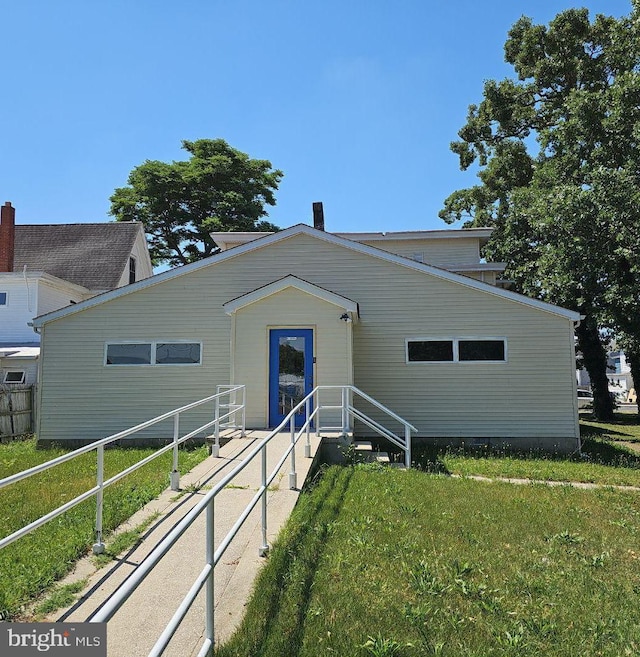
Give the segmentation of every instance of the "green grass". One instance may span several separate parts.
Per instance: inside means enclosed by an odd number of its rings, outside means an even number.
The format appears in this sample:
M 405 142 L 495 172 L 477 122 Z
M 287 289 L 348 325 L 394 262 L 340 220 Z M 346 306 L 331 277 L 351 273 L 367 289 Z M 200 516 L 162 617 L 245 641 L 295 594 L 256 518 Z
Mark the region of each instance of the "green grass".
M 615 418 L 613 422 L 609 423 L 597 422 L 593 420 L 587 415 L 581 415 L 580 421 L 581 429 L 581 435 L 584 437 L 598 437 L 607 440 L 615 440 L 633 442 L 640 442 L 640 416 L 636 413 L 615 413 Z
M 640 654 L 640 622 L 637 611 L 640 600 L 640 495 L 606 488 L 586 491 L 568 487 L 518 486 L 436 476 L 421 472 L 358 466 L 329 468 L 313 491 L 302 495 L 292 517 L 274 547 L 259 578 L 243 624 L 229 642 L 217 649 L 217 657 L 304 657 L 388 655 L 407 657 L 438 655 L 445 657 L 573 657 L 577 655 L 615 657 Z
M 86 501 L 0 551 L 0 618 L 14 619 L 26 603 L 39 596 L 72 569 L 75 562 L 89 551 L 94 539 L 96 499 Z M 66 463 L 0 490 L 0 537 L 4 537 L 94 486 L 96 474 L 96 454 L 91 452 Z M 105 490 L 103 525 L 105 532 L 111 531 L 168 487 L 172 455 L 167 453 Z M 35 439 L 0 445 L 0 479 L 66 453 L 60 448 L 37 450 Z M 113 475 L 150 454 L 154 450 L 138 448 L 115 448 L 105 450 L 105 479 Z M 180 449 L 180 471 L 185 473 L 208 455 L 205 447 L 194 449 Z

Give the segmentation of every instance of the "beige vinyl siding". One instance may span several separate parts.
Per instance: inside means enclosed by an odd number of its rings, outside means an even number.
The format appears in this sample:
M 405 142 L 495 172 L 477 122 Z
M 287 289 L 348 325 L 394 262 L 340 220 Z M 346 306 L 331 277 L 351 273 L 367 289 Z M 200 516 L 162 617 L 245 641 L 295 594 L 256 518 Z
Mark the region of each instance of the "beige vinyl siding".
M 353 376 L 351 368 L 351 324 L 340 320 L 340 316 L 344 311 L 333 304 L 294 288 L 289 288 L 242 308 L 236 313 L 234 343 L 234 382 L 247 384 L 247 425 L 254 427 L 264 427 L 268 424 L 269 342 L 269 330 L 276 328 L 308 328 L 314 330 L 314 354 L 316 361 L 314 368 L 314 385 L 341 385 L 352 382 Z M 328 413 L 323 419 L 323 423 L 329 421 Z M 338 422 L 337 416 L 333 421 Z
M 478 238 L 440 238 L 438 239 L 386 240 L 376 240 L 362 241 L 361 243 L 387 251 L 404 257 L 413 258 L 415 253 L 423 254 L 423 262 L 438 266 L 452 264 L 476 264 L 480 262 L 479 242 Z
M 290 274 L 360 303 L 360 322 L 352 324 L 354 383 L 418 427 L 421 436 L 496 436 L 576 439 L 576 424 L 571 322 L 550 313 L 299 233 L 274 244 L 177 277 L 46 324 L 42 374 L 41 438 L 50 439 L 102 436 L 192 400 L 211 394 L 217 384 L 230 382 L 231 318 L 224 313 L 222 304 Z M 454 336 L 506 336 L 509 355 L 508 363 L 490 364 L 473 363 L 406 365 L 405 342 L 407 337 Z M 172 338 L 203 342 L 203 366 L 179 368 L 107 368 L 103 367 L 104 341 Z M 314 324 L 315 314 L 304 323 Z

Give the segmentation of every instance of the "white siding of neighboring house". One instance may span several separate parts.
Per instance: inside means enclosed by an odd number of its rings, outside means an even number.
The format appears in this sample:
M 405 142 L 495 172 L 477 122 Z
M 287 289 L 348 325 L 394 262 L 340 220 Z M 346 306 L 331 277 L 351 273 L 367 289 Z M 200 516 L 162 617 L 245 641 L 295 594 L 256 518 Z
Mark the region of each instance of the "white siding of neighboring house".
M 8 304 L 0 307 L 0 342 L 20 344 L 38 342 L 39 338 L 28 324 L 37 314 L 38 294 L 38 278 L 28 276 L 27 283 L 21 274 L 0 274 L 0 291 L 8 292 Z
M 211 394 L 217 384 L 230 382 L 231 318 L 223 313 L 222 304 L 290 274 L 360 303 L 360 320 L 353 328 L 354 383 L 415 425 L 423 437 L 485 437 L 511 439 L 518 444 L 560 444 L 566 450 L 576 445 L 577 431 L 572 325 L 569 319 L 505 298 L 339 246 L 303 233 L 209 267 L 204 267 L 44 325 L 40 438 L 47 440 L 101 437 L 193 400 Z M 203 341 L 203 365 L 195 367 L 104 367 L 103 362 L 105 340 L 174 339 Z M 406 338 L 505 337 L 508 342 L 508 363 L 405 363 Z M 304 323 L 315 323 L 315 315 Z
M 309 328 L 314 330 L 314 354 L 316 361 L 314 368 L 314 385 L 344 385 L 353 381 L 352 362 L 351 330 L 352 324 L 340 320 L 340 316 L 344 311 L 333 304 L 294 288 L 289 288 L 238 310 L 236 314 L 232 340 L 234 356 L 232 382 L 247 384 L 247 414 L 246 419 L 248 426 L 257 427 L 266 426 L 268 414 L 269 352 L 269 330 L 277 328 Z M 322 419 L 324 425 L 328 422 L 339 423 L 339 415 L 327 413 Z M 332 401 L 330 397 L 325 396 L 325 404 Z
M 130 256 L 136 259 L 136 280 L 142 280 L 153 275 L 152 267 L 144 232 L 142 229 L 137 234 Z M 129 261 L 128 258 L 117 287 L 121 287 L 125 285 L 129 284 Z
M 25 378 L 24 385 L 31 385 L 35 384 L 37 380 L 38 364 L 38 360 L 33 358 L 0 358 L 0 384 L 4 381 L 4 377 L 7 372 L 21 371 L 25 372 Z

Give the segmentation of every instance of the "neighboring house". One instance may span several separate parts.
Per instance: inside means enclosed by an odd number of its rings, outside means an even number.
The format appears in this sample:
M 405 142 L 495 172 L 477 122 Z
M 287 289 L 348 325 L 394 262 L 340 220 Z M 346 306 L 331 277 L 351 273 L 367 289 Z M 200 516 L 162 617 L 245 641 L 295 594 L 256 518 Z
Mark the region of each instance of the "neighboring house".
M 479 247 L 488 234 L 484 229 L 343 236 L 301 224 L 271 235 L 214 235 L 222 253 L 37 318 L 33 324 L 41 331 L 43 344 L 38 436 L 42 441 L 95 440 L 176 407 L 214 393 L 216 384 L 241 383 L 247 386 L 247 427 L 275 427 L 296 399 L 316 385 L 354 384 L 417 427 L 419 438 L 452 442 L 476 442 L 574 451 L 579 446 L 573 329 L 579 314 L 531 299 L 475 279 L 500 273 L 502 267 L 481 262 Z M 181 431 L 210 419 L 211 408 L 181 420 Z M 169 422 L 147 432 L 147 437 L 170 437 L 173 431 Z M 445 269 L 411 258 L 418 252 L 425 261 L 441 258 Z
M 137 223 L 72 224 L 50 225 L 15 225 L 15 210 L 9 202 L 0 208 L 0 383 L 34 383 L 37 377 L 37 361 L 40 351 L 40 339 L 30 324 L 34 317 L 72 304 L 76 304 L 101 293 L 152 276 L 152 269 L 142 225 Z
M 629 392 L 634 389 L 634 385 L 630 367 L 626 360 L 625 352 L 618 350 L 608 351 L 607 358 L 607 375 L 609 390 L 611 393 L 615 394 L 618 401 L 626 401 Z M 590 388 L 591 384 L 590 378 L 586 369 L 582 368 L 577 370 L 576 374 L 578 386 L 582 388 Z

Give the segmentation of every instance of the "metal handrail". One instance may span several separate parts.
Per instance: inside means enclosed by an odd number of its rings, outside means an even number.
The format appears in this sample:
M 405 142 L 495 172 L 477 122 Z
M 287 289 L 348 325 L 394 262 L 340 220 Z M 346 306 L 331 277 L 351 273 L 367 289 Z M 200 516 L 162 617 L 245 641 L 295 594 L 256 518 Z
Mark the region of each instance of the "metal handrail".
M 305 436 L 305 458 L 311 458 L 310 430 L 314 421 L 316 436 L 320 430 L 319 418 L 321 410 L 342 409 L 343 431 L 348 431 L 348 417 L 369 418 L 350 404 L 349 396 L 355 393 L 372 402 L 377 407 L 401 423 L 406 428 L 404 441 L 388 430 L 383 435 L 396 438 L 399 445 L 407 450 L 407 459 L 410 466 L 410 431 L 417 431 L 413 426 L 353 386 L 318 386 L 293 407 L 280 423 L 248 453 L 246 457 L 206 493 L 202 500 L 184 516 L 89 621 L 94 622 L 108 622 L 202 512 L 206 511 L 206 563 L 153 647 L 148 657 L 160 657 L 163 653 L 201 590 L 205 589 L 206 603 L 205 636 L 198 657 L 206 657 L 212 654 L 214 643 L 214 576 L 215 568 L 241 527 L 257 504 L 261 502 L 262 543 L 258 550 L 261 556 L 266 555 L 269 549 L 267 538 L 267 490 L 288 458 L 290 458 L 289 488 L 294 489 L 298 486 L 295 459 L 295 446 Z M 215 497 L 259 455 L 261 459 L 261 484 L 232 527 L 215 550 L 214 542 Z M 270 441 L 287 426 L 290 433 L 290 443 L 269 475 L 267 475 L 267 447 Z M 319 402 L 321 391 L 341 389 L 341 405 L 323 405 Z M 295 416 L 304 405 L 306 418 L 300 429 L 295 427 Z M 384 428 L 372 419 L 372 427 L 377 431 Z
M 178 408 L 122 431 L 79 448 L 61 456 L 0 480 L 0 489 L 4 487 L 45 471 L 93 450 L 97 452 L 97 467 L 96 486 L 0 540 L 1 549 L 95 495 L 97 499 L 96 520 L 96 541 L 93 546 L 94 553 L 98 554 L 104 551 L 104 544 L 102 538 L 102 518 L 104 489 L 139 468 L 168 451 L 173 450 L 172 470 L 170 474 L 172 490 L 179 490 L 178 445 L 213 426 L 217 444 L 219 444 L 219 429 L 221 421 L 241 412 L 241 421 L 239 425 L 232 427 L 241 429 L 244 435 L 246 392 L 244 384 L 235 386 L 218 386 L 216 394 Z M 173 441 L 119 473 L 106 480 L 104 478 L 104 446 L 143 430 L 170 418 L 174 419 Z M 179 432 L 179 419 L 181 414 L 211 401 L 215 402 L 216 412 L 213 420 L 180 437 Z M 223 415 L 219 414 L 220 399 L 227 395 L 234 399 L 235 408 Z M 235 404 L 236 397 L 239 392 L 241 397 L 241 404 Z

